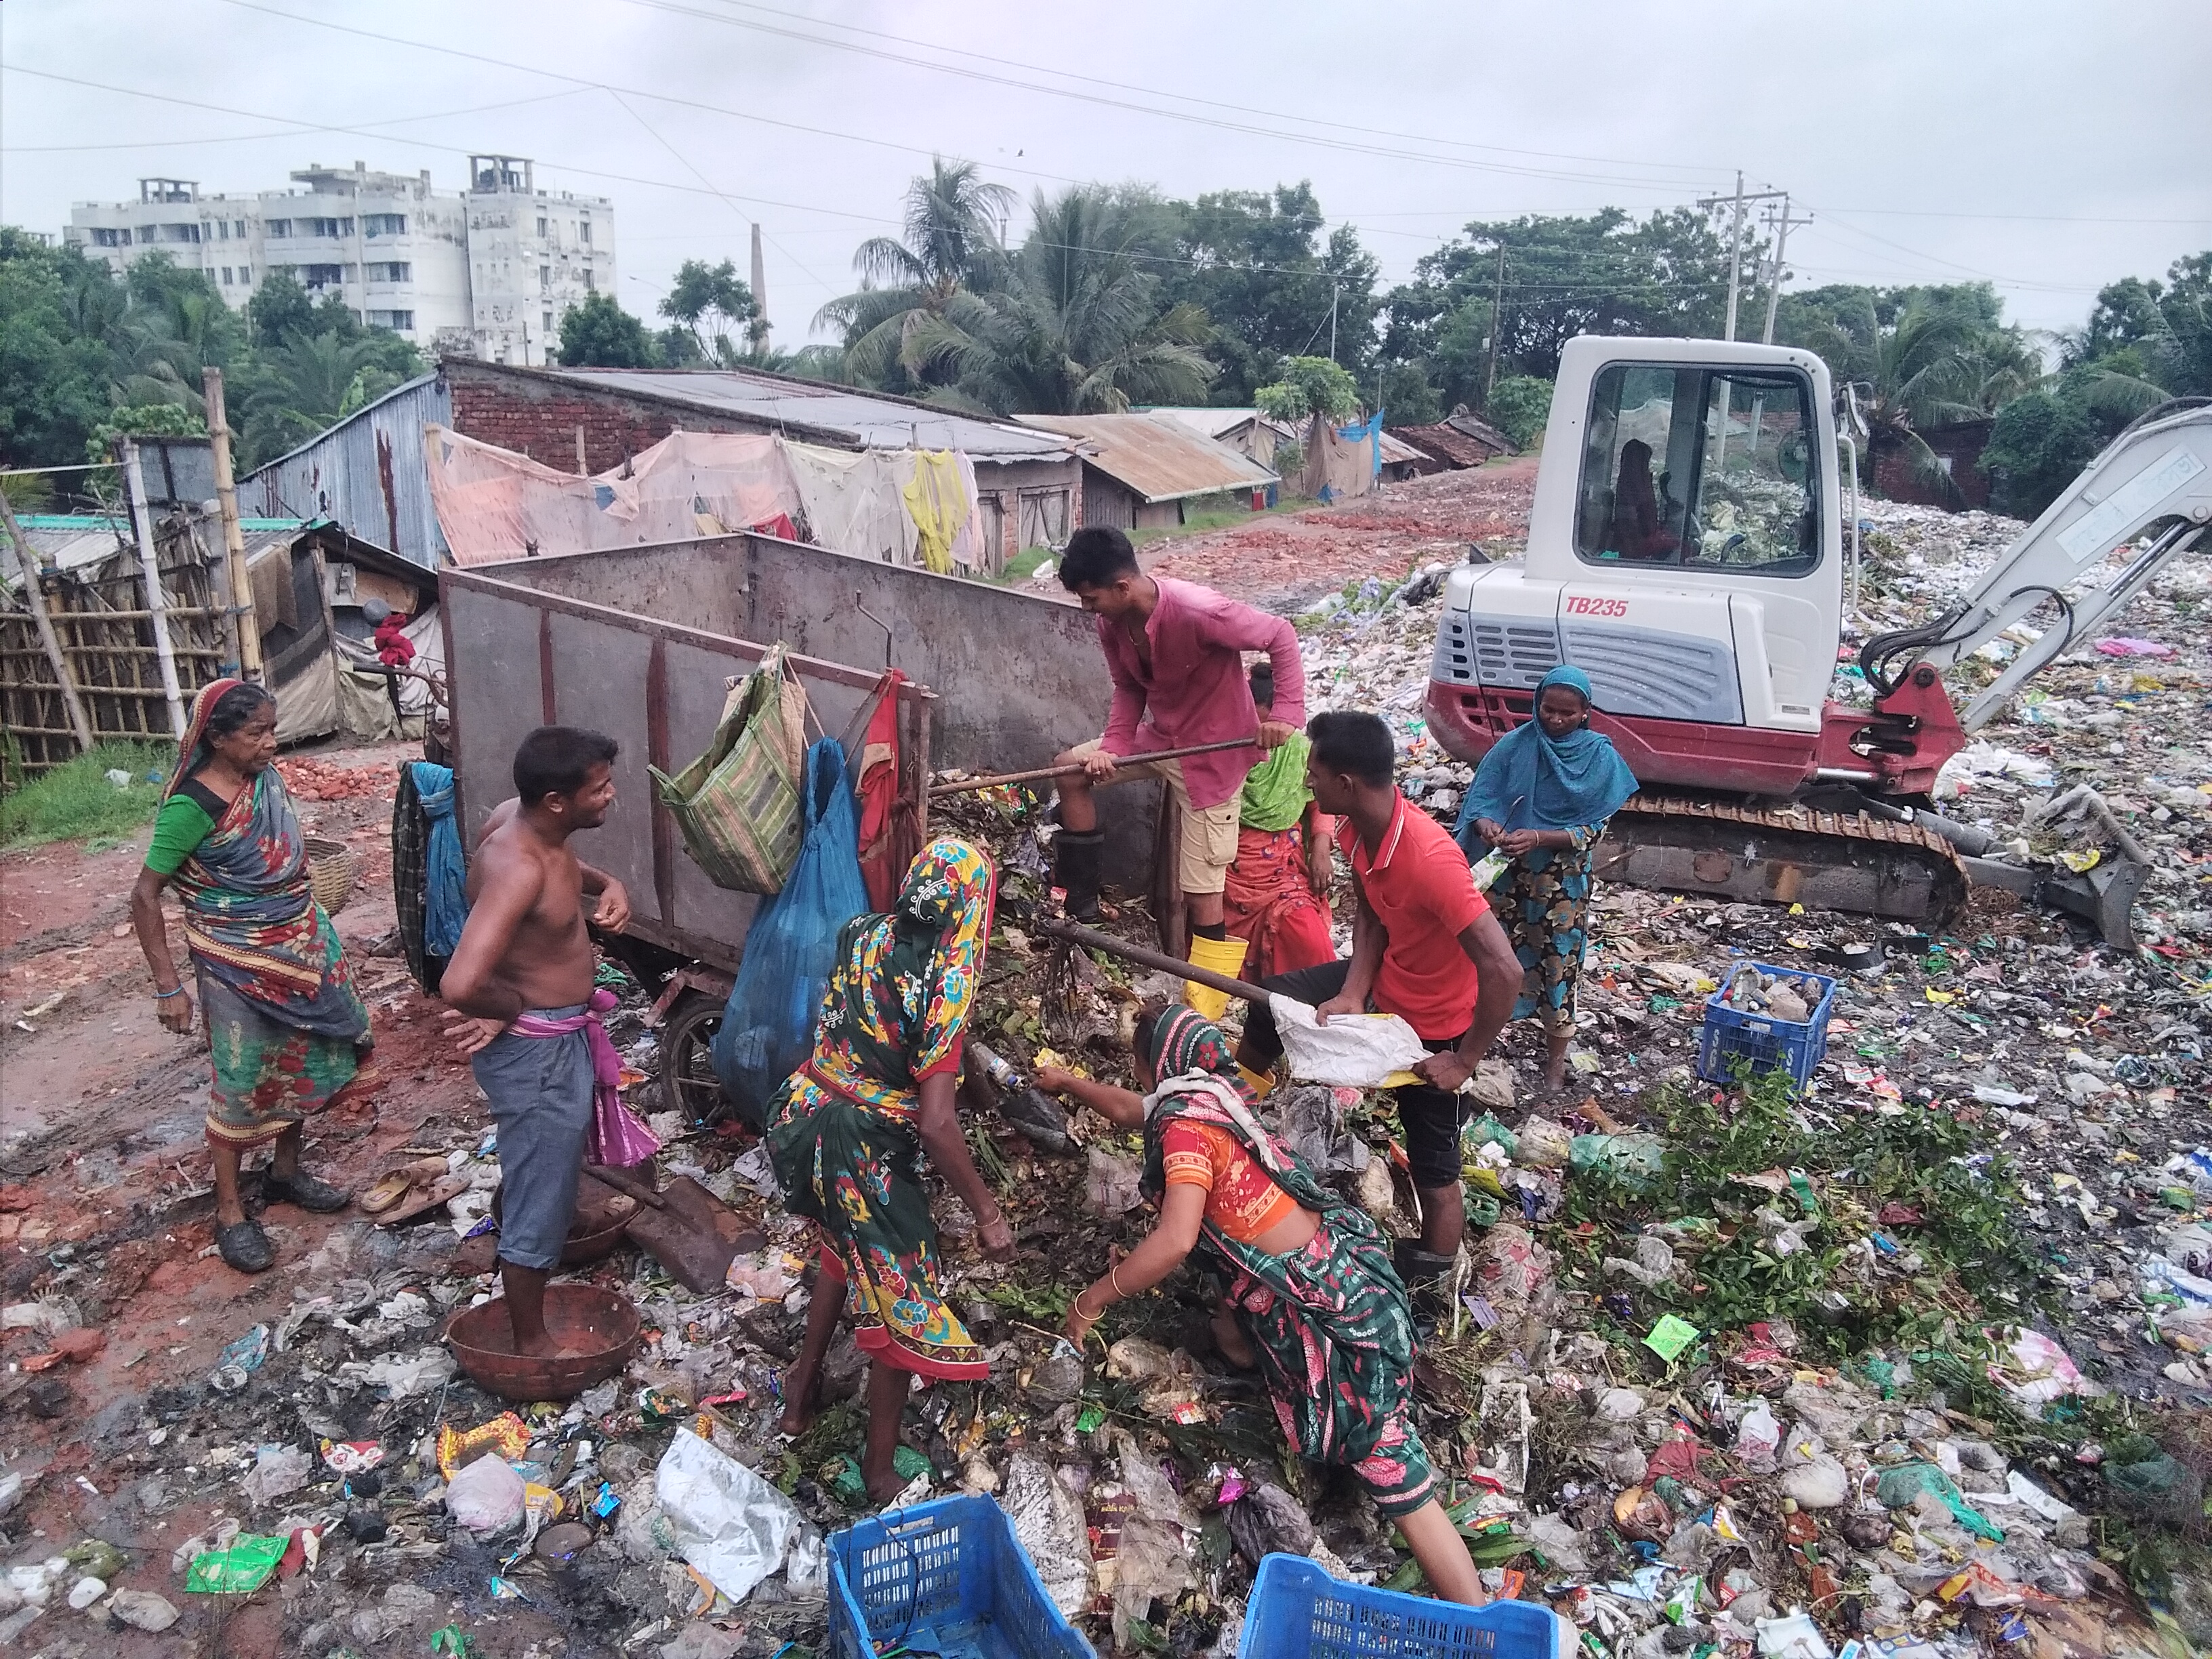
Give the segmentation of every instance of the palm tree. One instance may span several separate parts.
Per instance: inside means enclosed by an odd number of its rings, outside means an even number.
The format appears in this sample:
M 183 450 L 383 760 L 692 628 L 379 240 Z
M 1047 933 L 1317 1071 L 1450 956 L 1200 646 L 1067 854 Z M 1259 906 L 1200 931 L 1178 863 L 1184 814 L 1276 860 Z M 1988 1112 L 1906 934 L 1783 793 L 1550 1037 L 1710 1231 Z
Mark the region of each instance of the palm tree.
M 1157 228 L 1146 200 L 1125 191 L 1079 185 L 1049 201 L 1040 192 L 1032 204 L 1032 226 L 1003 283 L 964 307 L 919 320 L 906 337 L 907 362 L 919 375 L 950 370 L 957 398 L 993 411 L 1066 414 L 1122 411 L 1133 402 L 1185 403 L 1200 400 L 1217 368 L 1203 352 L 1213 332 L 1203 311 L 1188 303 L 1161 311 L 1158 277 L 1145 266 L 1144 252 Z
M 997 284 L 1006 261 L 1002 225 L 1018 200 L 1010 187 L 984 179 L 978 164 L 933 157 L 930 173 L 913 179 L 905 198 L 903 240 L 878 236 L 862 243 L 854 257 L 860 289 L 821 307 L 814 323 L 838 328 L 845 337 L 842 371 L 849 380 L 887 389 L 912 389 L 920 379 L 907 365 L 907 339 L 925 319 L 951 318 L 974 321 L 975 294 Z
M 246 410 L 246 447 L 252 457 L 266 459 L 295 447 L 398 383 L 399 377 L 380 365 L 380 343 L 367 337 L 347 343 L 334 331 L 312 336 L 293 332 L 279 348 L 261 353 L 243 400 Z
M 2007 381 L 2012 369 L 1998 370 L 1984 353 L 1989 330 L 1977 319 L 1954 308 L 1931 306 L 1917 296 L 1910 301 L 1888 327 L 1879 322 L 1872 292 L 1866 294 L 1863 310 L 1815 327 L 1813 347 L 1827 361 L 1838 380 L 1852 386 L 1868 434 L 1868 465 L 1884 453 L 1901 454 L 1912 477 L 1950 494 L 1957 488 L 1922 434 L 1922 429 L 1976 419 L 1990 411 L 1982 398 Z

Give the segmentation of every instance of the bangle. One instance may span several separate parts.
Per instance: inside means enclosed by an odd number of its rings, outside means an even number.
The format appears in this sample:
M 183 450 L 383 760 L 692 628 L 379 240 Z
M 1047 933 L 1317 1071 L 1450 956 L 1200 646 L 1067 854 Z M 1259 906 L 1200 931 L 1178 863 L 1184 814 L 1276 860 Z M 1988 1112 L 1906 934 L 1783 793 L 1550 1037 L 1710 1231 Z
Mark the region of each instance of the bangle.
M 1096 1323 L 1103 1316 L 1104 1310 L 1101 1309 L 1098 1313 L 1093 1314 L 1083 1310 L 1081 1304 L 1081 1293 L 1078 1293 L 1073 1300 L 1073 1305 L 1076 1313 L 1088 1322 Z
M 156 1000 L 167 1000 L 185 994 L 186 988 L 181 985 L 169 991 L 156 990 L 155 994 Z
M 1129 1294 L 1118 1284 L 1118 1264 L 1110 1264 L 1109 1276 L 1109 1284 L 1118 1299 L 1127 1299 Z

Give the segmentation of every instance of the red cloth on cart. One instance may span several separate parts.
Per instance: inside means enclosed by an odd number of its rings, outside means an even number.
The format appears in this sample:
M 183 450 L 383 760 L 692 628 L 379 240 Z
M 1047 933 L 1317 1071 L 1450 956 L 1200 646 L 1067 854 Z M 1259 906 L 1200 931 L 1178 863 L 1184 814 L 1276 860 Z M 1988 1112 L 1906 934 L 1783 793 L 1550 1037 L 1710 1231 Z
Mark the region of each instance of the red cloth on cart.
M 887 915 L 893 909 L 901 880 L 918 848 L 912 813 L 902 816 L 896 811 L 900 773 L 897 688 L 906 678 L 899 670 L 886 669 L 882 697 L 872 717 L 854 771 L 860 808 L 860 861 L 872 911 Z

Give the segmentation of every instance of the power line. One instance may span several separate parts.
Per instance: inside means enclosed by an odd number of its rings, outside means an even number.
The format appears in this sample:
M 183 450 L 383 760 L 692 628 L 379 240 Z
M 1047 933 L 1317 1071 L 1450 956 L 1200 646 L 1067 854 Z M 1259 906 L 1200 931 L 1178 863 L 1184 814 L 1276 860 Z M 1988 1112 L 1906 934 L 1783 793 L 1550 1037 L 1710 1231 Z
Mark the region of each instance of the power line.
M 33 154 L 123 149 L 167 149 L 187 146 L 255 142 L 292 135 L 278 131 L 205 137 L 159 140 L 155 142 L 111 141 L 94 143 L 0 146 L 0 154 Z M 358 128 L 323 127 L 317 130 L 351 132 L 366 137 L 382 137 L 367 129 L 456 118 L 506 109 L 576 95 L 582 88 L 569 89 L 437 112 L 386 118 L 363 124 Z M 54 79 L 70 78 L 10 64 L 0 65 L 0 69 Z M 252 118 L 284 123 L 289 118 L 264 116 Z M 126 92 L 131 88 L 101 88 Z
M 1169 119 L 1287 142 L 1521 176 L 1613 184 L 1644 188 L 1680 189 L 1682 182 L 1567 173 L 1559 170 L 1437 155 L 1260 126 L 1149 105 L 944 63 L 740 17 L 702 10 L 672 0 L 629 0 L 642 8 L 752 31 L 982 82 Z M 1020 69 L 1029 74 L 1049 74 L 1157 97 L 1169 97 L 1275 119 L 1298 121 L 1416 143 L 1440 143 L 1511 155 L 1542 154 L 1395 133 L 1178 94 L 961 51 L 869 30 L 854 31 L 926 50 L 941 51 Z M 1710 176 L 1711 170 L 1606 158 L 1573 158 L 1594 160 L 1607 165 L 1667 168 Z M 781 16 L 792 15 L 763 7 L 748 7 Z

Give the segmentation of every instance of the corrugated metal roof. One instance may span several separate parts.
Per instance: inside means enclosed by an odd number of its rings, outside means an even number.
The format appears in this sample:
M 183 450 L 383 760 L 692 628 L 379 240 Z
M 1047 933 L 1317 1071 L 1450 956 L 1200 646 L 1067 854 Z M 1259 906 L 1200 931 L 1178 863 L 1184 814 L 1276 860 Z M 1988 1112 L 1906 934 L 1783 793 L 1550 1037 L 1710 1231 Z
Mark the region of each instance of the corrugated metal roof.
M 355 538 L 429 569 L 441 562 L 445 547 L 431 500 L 422 429 L 427 424 L 452 424 L 449 391 L 441 378 L 433 374 L 411 380 L 330 428 L 310 441 L 238 482 L 240 511 L 329 519 Z
M 1279 481 L 1278 475 L 1236 449 L 1211 439 L 1170 418 L 1142 414 L 1113 414 L 1066 416 L 1026 415 L 1015 417 L 1024 424 L 1074 437 L 1084 446 L 1084 459 L 1151 503 L 1262 486 Z
M 749 370 L 638 370 L 598 368 L 550 368 L 526 371 L 533 375 L 678 403 L 757 422 L 762 430 L 787 429 L 792 435 L 869 449 L 957 449 L 978 460 L 1048 459 L 1066 455 L 1068 447 L 1007 423 L 817 383 Z
M 1389 430 L 1386 429 L 1379 435 L 1379 459 L 1382 465 L 1425 461 L 1431 459 L 1424 452 L 1393 435 Z
M 69 573 L 96 566 L 119 553 L 133 553 L 135 546 L 127 520 L 95 515 L 18 515 L 24 535 L 40 560 Z M 291 543 L 305 526 L 300 520 L 241 519 L 241 529 L 249 560 L 270 546 Z M 0 581 L 12 587 L 21 576 L 12 543 L 0 536 Z M 155 529 L 157 545 L 165 540 L 159 523 Z M 210 522 L 208 527 L 219 542 L 221 532 Z

